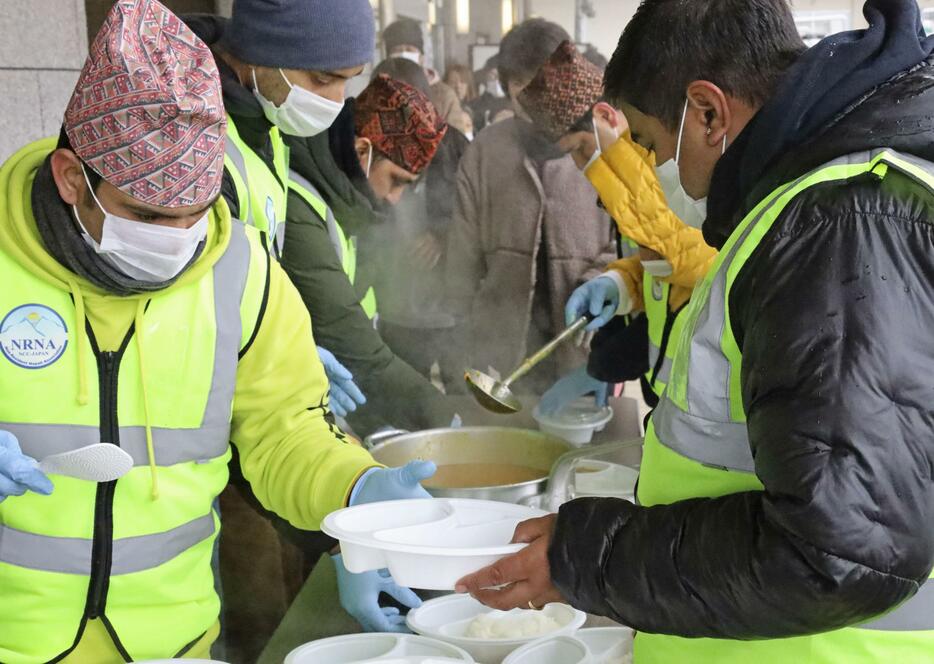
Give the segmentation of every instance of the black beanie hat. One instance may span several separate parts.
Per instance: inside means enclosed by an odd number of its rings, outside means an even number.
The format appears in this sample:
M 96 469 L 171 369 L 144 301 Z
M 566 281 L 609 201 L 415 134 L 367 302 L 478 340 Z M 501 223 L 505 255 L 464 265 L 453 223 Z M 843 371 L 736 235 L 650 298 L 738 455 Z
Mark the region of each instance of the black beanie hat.
M 382 34 L 383 41 L 387 55 L 397 46 L 406 45 L 415 46 L 424 54 L 424 38 L 420 24 L 416 21 L 411 19 L 404 18 L 396 21 L 386 27 Z

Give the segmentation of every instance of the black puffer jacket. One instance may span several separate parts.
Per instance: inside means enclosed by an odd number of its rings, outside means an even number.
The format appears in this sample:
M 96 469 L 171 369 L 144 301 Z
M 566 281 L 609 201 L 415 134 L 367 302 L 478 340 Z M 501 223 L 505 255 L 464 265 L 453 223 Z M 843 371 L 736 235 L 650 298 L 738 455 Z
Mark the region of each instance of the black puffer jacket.
M 643 508 L 612 500 L 580 500 L 562 506 L 550 553 L 553 581 L 576 606 L 617 619 L 642 631 L 690 636 L 748 639 L 810 634 L 864 622 L 915 594 L 934 563 L 934 192 L 892 169 L 885 178 L 863 177 L 806 191 L 788 206 L 739 274 L 730 299 L 730 319 L 743 356 L 742 389 L 756 471 L 766 490 Z M 884 146 L 934 162 L 934 60 L 912 66 L 840 104 L 832 119 L 805 136 L 793 136 L 788 148 L 767 163 L 770 167 L 735 195 L 723 189 L 739 182 L 736 153 L 717 167 L 705 235 L 720 245 L 752 206 L 776 187 L 838 156 Z M 758 115 L 765 118 L 774 107 L 797 108 L 807 90 L 790 83 Z M 828 81 L 813 69 L 828 61 L 808 53 L 788 75 Z M 768 149 L 748 138 L 733 145 L 759 157 Z M 750 128 L 773 141 L 781 139 L 760 124 Z M 876 54 L 881 67 L 887 54 L 885 45 Z

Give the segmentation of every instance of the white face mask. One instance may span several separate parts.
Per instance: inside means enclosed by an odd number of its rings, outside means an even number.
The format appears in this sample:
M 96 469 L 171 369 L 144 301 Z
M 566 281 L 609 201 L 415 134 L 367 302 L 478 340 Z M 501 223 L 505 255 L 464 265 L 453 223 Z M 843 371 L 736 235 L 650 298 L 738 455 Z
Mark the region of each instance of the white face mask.
M 285 133 L 297 137 L 311 137 L 327 131 L 341 112 L 343 104 L 325 98 L 301 87 L 292 85 L 280 68 L 279 73 L 289 86 L 290 91 L 282 105 L 278 107 L 263 96 L 258 87 L 254 68 L 252 74 L 254 87 L 252 91 L 262 107 L 267 119 Z
M 89 190 L 97 205 L 104 214 L 101 242 L 97 243 L 87 232 L 73 204 L 72 208 L 84 239 L 102 258 L 128 277 L 149 283 L 161 283 L 176 277 L 193 257 L 199 245 L 206 237 L 208 226 L 208 212 L 189 229 L 180 229 L 121 218 L 106 211 L 96 197 L 85 172 L 83 170 Z
M 475 135 L 473 131 L 468 131 L 464 134 L 468 141 L 471 142 L 474 140 Z
M 583 170 L 585 172 L 599 159 L 602 154 L 602 148 L 600 143 L 600 139 L 595 118 L 592 118 L 592 125 L 596 147 L 593 155 L 585 166 Z M 618 130 L 614 128 L 614 133 L 617 141 L 619 138 Z
M 392 57 L 397 57 L 405 59 L 415 63 L 421 66 L 421 61 L 422 57 L 421 53 L 417 52 L 410 51 L 406 51 L 395 54 L 396 55 Z
M 707 216 L 707 198 L 693 199 L 684 189 L 681 181 L 679 165 L 681 148 L 688 104 L 686 99 L 680 126 L 675 158 L 655 167 L 655 171 L 669 207 L 686 225 L 696 228 L 701 228 Z M 727 139 L 724 135 L 722 154 L 725 153 Z

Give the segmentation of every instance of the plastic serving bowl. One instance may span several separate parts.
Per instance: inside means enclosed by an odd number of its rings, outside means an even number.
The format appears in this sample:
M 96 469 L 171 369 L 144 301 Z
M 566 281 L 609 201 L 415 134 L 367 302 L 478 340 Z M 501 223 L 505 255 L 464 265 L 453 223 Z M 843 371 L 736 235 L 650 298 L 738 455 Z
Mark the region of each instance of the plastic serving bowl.
M 300 646 L 287 655 L 284 664 L 358 664 L 362 663 L 397 664 L 439 664 L 470 663 L 474 661 L 468 653 L 453 645 L 421 636 L 383 633 L 371 633 L 341 636 L 319 640 Z
M 597 407 L 592 399 L 585 398 L 575 401 L 556 413 L 548 415 L 542 414 L 538 405 L 533 411 L 533 416 L 542 432 L 559 437 L 575 446 L 582 446 L 590 443 L 595 432 L 602 431 L 615 414 L 610 407 Z
M 466 651 L 480 664 L 500 664 L 505 657 L 518 648 L 545 635 L 515 639 L 485 639 L 465 636 L 473 619 L 485 614 L 514 617 L 533 612 L 529 610 L 518 609 L 508 612 L 495 611 L 486 607 L 468 595 L 450 595 L 425 602 L 421 607 L 408 613 L 407 625 L 416 633 L 455 645 Z M 547 636 L 574 634 L 586 622 L 586 614 L 566 604 L 548 604 L 542 611 L 562 626 Z
M 602 627 L 582 629 L 570 636 L 544 637 L 516 650 L 505 659 L 503 664 L 632 664 L 633 631 L 625 627 Z
M 346 508 L 330 514 L 321 525 L 325 533 L 339 540 L 346 569 L 355 573 L 388 568 L 396 583 L 409 587 L 434 590 L 452 590 L 459 579 L 519 551 L 527 545 L 510 543 L 517 525 L 527 519 L 544 516 L 547 512 L 529 507 L 499 502 L 464 499 L 426 499 L 380 502 Z

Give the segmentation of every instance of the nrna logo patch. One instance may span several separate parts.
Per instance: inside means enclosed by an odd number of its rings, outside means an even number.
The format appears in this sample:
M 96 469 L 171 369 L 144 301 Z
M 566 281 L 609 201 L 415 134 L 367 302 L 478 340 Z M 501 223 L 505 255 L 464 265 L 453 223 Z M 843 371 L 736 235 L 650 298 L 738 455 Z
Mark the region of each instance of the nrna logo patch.
M 68 339 L 68 331 L 64 321 L 58 313 L 47 306 L 35 304 L 28 304 L 17 307 L 8 313 L 0 323 L 0 351 L 9 361 L 18 366 L 29 369 L 38 369 L 51 365 L 61 357 L 67 345 Z

